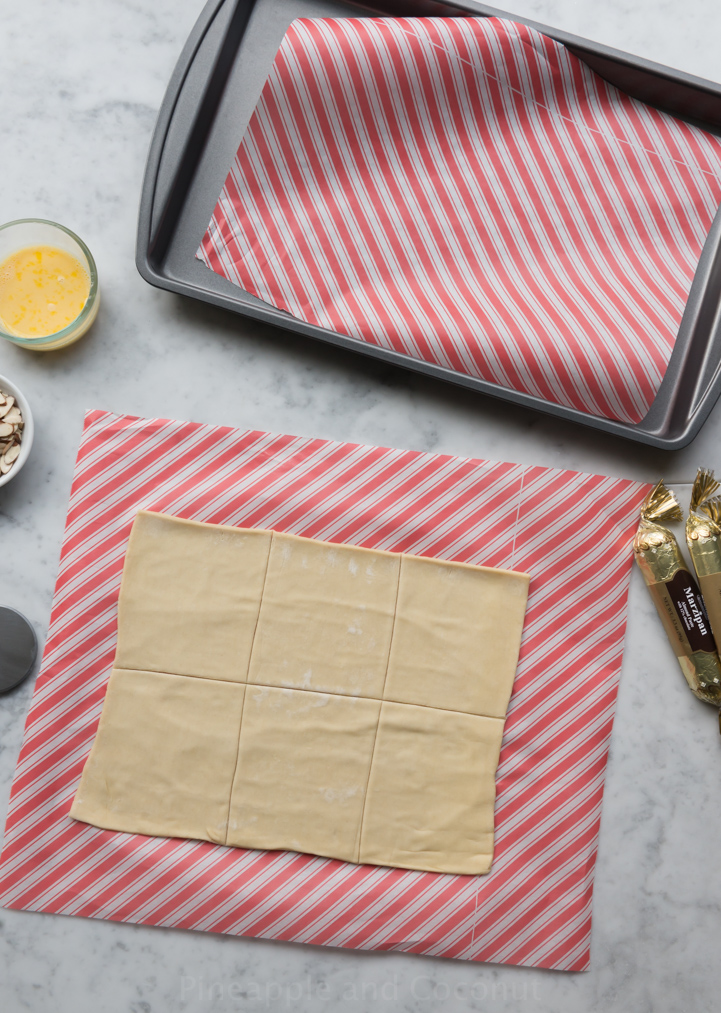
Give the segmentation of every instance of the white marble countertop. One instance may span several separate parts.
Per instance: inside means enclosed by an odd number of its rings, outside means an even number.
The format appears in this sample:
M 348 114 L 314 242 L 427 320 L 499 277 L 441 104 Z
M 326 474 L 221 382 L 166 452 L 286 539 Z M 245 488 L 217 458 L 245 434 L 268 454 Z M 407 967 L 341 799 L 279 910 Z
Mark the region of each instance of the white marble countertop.
M 87 339 L 63 352 L 37 356 L 5 343 L 0 348 L 0 372 L 16 380 L 31 401 L 36 419 L 36 446 L 24 471 L 0 493 L 1 599 L 31 617 L 41 638 L 46 633 L 73 465 L 84 410 L 88 407 L 528 463 L 576 468 L 641 479 L 689 481 L 700 463 L 721 471 L 721 402 L 692 446 L 674 455 L 633 445 L 294 338 L 148 287 L 134 269 L 136 212 L 147 147 L 166 83 L 203 0 L 0 0 L 1 222 L 32 215 L 61 221 L 85 238 L 99 263 L 104 301 L 99 321 Z M 721 989 L 721 965 L 717 951 L 721 930 L 721 748 L 714 711 L 695 700 L 685 687 L 638 575 L 634 574 L 627 645 L 608 770 L 595 889 L 591 971 L 577 974 L 465 963 L 395 954 L 361 953 L 0 910 L 0 1004 L 3 1009 L 76 1013 L 229 1010 L 485 1010 L 566 1013 L 716 1010 Z M 514 12 L 709 78 L 721 81 L 721 8 L 716 0 L 691 0 L 682 6 L 659 0 L 515 0 Z M 0 819 L 4 814 L 32 688 L 31 682 L 0 700 Z

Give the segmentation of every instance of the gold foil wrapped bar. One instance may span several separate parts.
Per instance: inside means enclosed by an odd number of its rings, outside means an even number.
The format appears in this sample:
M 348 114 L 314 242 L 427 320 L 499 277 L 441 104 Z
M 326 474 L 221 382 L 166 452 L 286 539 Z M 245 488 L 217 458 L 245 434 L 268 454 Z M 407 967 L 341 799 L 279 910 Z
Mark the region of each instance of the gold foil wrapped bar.
M 687 567 L 674 534 L 660 522 L 682 521 L 682 512 L 675 497 L 660 481 L 642 503 L 640 526 L 634 541 L 635 556 L 689 687 L 698 698 L 717 707 L 721 707 L 721 667 L 704 602 L 698 585 Z
M 718 499 L 712 498 L 720 487 L 711 470 L 699 469 L 693 488 L 689 515 L 686 526 L 686 539 L 709 617 L 711 628 L 717 643 L 721 643 L 721 505 Z

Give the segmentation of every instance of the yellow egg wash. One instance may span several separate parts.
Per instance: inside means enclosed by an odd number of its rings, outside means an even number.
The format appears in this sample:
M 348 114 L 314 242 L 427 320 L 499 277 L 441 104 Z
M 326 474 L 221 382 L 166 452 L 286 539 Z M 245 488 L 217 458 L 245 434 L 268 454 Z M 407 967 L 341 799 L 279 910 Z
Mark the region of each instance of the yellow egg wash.
M 47 336 L 63 329 L 75 320 L 84 306 L 90 291 L 90 277 L 81 262 L 68 252 L 49 246 L 42 245 L 20 249 L 0 263 L 0 326 L 9 333 L 28 338 Z

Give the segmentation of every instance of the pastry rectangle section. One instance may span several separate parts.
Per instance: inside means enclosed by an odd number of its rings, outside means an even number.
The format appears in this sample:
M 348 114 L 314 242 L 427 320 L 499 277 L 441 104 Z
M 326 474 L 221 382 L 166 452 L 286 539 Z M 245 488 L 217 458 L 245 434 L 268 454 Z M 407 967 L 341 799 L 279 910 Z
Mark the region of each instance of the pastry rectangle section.
M 152 835 L 191 838 L 225 844 L 229 801 L 245 687 L 234 683 L 142 671 L 114 670 L 110 678 L 98 731 L 70 812 L 73 818 L 107 829 Z
M 293 850 L 358 862 L 358 843 L 373 748 L 381 704 L 379 700 L 248 685 L 230 810 L 227 844 L 246 847 Z
M 529 583 L 528 576 L 516 572 L 445 562 L 421 557 L 403 556 L 402 561 L 392 648 L 390 654 L 384 699 L 501 718 L 505 717 L 517 665 Z
M 117 668 L 140 669 L 240 682 L 246 681 L 271 542 L 271 532 L 192 522 L 143 511 L 138 514 L 132 528 L 123 574 L 119 603 L 118 642 L 115 664 Z
M 236 847 L 298 851 L 346 861 L 473 876 L 490 870 L 493 853 L 495 778 L 505 717 L 518 658 L 528 587 L 525 574 L 331 543 L 270 531 L 230 528 L 142 512 L 135 519 L 122 577 L 117 653 L 97 734 L 70 813 L 74 818 L 111 830 L 204 840 Z
M 359 854 L 360 862 L 437 872 L 451 872 L 473 875 L 490 871 L 493 853 L 495 777 L 503 729 L 503 720 L 431 708 L 383 702 L 367 792 Z
M 274 533 L 248 682 L 356 696 L 382 698 L 393 629 L 401 556 L 342 545 L 335 545 L 291 535 Z

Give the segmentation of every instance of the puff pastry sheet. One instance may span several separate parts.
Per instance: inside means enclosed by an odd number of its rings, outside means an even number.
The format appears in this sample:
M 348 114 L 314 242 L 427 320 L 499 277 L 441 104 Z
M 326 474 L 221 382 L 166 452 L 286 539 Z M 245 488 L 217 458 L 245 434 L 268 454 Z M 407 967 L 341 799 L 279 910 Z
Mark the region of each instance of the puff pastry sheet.
M 134 522 L 122 577 L 117 651 L 97 734 L 70 812 L 75 819 L 112 830 L 205 840 L 238 847 L 292 850 L 349 861 L 444 873 L 477 874 L 490 871 L 493 852 L 495 777 L 505 717 L 517 663 L 529 581 L 525 574 L 322 542 L 278 532 L 221 527 L 141 511 Z

